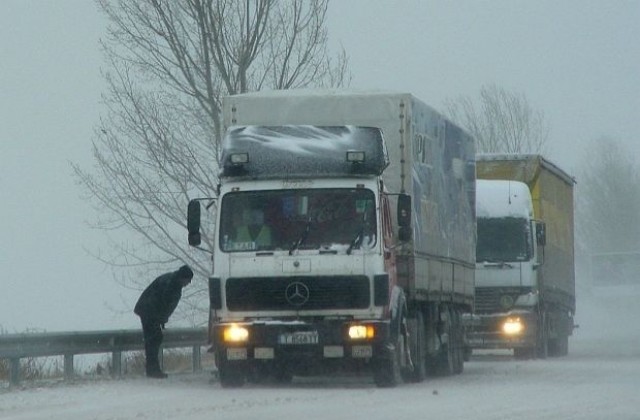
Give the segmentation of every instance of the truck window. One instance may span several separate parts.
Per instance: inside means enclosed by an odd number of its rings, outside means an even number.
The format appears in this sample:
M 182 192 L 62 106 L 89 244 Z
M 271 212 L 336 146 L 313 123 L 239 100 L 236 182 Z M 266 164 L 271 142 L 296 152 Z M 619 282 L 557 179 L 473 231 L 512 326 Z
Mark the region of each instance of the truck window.
M 512 217 L 504 217 L 500 218 L 478 218 L 477 223 L 477 235 L 476 262 L 506 262 L 525 261 L 532 258 L 532 241 L 530 224 L 527 219 Z
M 271 190 L 227 193 L 222 199 L 220 222 L 220 249 L 226 252 L 290 250 L 294 246 L 300 250 L 330 249 L 338 251 L 347 248 L 354 242 L 354 248 L 373 248 L 377 242 L 377 230 L 375 196 L 371 190 L 361 188 L 347 189 L 336 189 Z

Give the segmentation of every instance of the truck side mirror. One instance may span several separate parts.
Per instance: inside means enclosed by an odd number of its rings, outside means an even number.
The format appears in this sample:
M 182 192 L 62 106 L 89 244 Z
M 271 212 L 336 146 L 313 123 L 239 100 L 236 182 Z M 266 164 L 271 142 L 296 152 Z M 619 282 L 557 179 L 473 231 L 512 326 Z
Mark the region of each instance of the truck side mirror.
M 411 215 L 412 211 L 411 202 L 411 196 L 406 194 L 401 194 L 398 196 L 397 211 L 397 222 L 400 227 L 411 227 Z
M 411 239 L 411 227 L 412 211 L 411 196 L 406 194 L 401 194 L 398 196 L 397 209 L 397 221 L 399 226 L 399 230 L 398 235 L 400 241 L 407 241 Z
M 535 223 L 536 229 L 536 241 L 539 246 L 545 246 L 546 244 L 546 227 L 545 223 L 540 221 L 536 221 Z
M 188 239 L 189 245 L 193 246 L 197 246 L 201 244 L 200 226 L 201 222 L 201 206 L 200 201 L 196 200 L 191 200 L 188 205 L 187 217 Z

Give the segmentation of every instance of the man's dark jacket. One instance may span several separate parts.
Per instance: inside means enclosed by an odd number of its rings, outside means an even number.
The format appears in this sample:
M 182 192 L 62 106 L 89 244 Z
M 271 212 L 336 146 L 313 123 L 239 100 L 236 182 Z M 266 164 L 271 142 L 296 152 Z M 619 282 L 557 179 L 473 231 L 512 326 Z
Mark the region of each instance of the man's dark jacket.
M 164 274 L 158 277 L 144 290 L 136 304 L 134 309 L 134 313 L 141 317 L 142 321 L 153 322 L 160 324 L 165 324 L 177 306 L 182 294 L 182 282 L 177 271 Z

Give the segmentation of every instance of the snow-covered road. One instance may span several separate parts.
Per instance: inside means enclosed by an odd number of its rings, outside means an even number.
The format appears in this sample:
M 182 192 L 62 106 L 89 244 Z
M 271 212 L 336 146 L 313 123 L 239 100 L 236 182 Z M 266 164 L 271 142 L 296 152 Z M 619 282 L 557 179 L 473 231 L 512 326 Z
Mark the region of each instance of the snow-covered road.
M 420 384 L 406 384 L 394 389 L 378 389 L 367 378 L 322 378 L 297 380 L 290 386 L 249 385 L 237 390 L 222 389 L 209 373 L 194 375 L 175 375 L 164 381 L 133 378 L 122 380 L 106 380 L 5 391 L 0 395 L 0 419 L 64 419 L 68 420 L 165 419 L 342 419 L 366 418 L 371 419 L 463 418 L 486 419 L 640 419 L 640 351 L 611 354 L 602 351 L 601 343 L 578 341 L 568 358 L 528 361 L 517 361 L 505 354 L 478 355 L 465 365 L 465 372 L 460 376 L 430 379 Z
M 173 375 L 164 381 L 135 377 L 122 380 L 93 380 L 69 384 L 59 383 L 52 386 L 29 386 L 22 389 L 0 389 L 0 420 L 60 419 L 64 420 L 177 419 L 305 419 L 421 419 L 426 418 L 481 419 L 640 419 L 640 311 L 637 304 L 640 294 L 640 287 L 606 294 L 601 289 L 582 294 L 577 320 L 582 325 L 571 340 L 570 356 L 564 358 L 524 361 L 515 360 L 507 353 L 485 353 L 473 356 L 462 375 L 445 378 L 432 378 L 420 384 L 406 384 L 394 389 L 377 389 L 369 379 L 340 377 L 307 379 L 297 379 L 289 386 L 248 385 L 241 389 L 222 389 L 210 373 Z

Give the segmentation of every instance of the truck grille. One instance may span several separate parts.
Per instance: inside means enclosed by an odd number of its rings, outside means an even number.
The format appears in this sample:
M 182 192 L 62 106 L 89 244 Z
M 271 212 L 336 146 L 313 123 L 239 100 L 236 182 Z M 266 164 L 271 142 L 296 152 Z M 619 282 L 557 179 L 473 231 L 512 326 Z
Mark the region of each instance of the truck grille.
M 512 287 L 476 287 L 475 292 L 475 312 L 480 314 L 487 313 L 505 312 L 512 309 L 513 305 L 519 296 L 527 293 L 531 290 L 530 288 Z
M 226 298 L 227 308 L 232 311 L 273 310 L 308 310 L 331 309 L 360 309 L 370 307 L 370 282 L 366 276 L 342 276 L 310 277 L 296 276 L 298 277 L 252 278 L 229 278 L 226 283 Z

